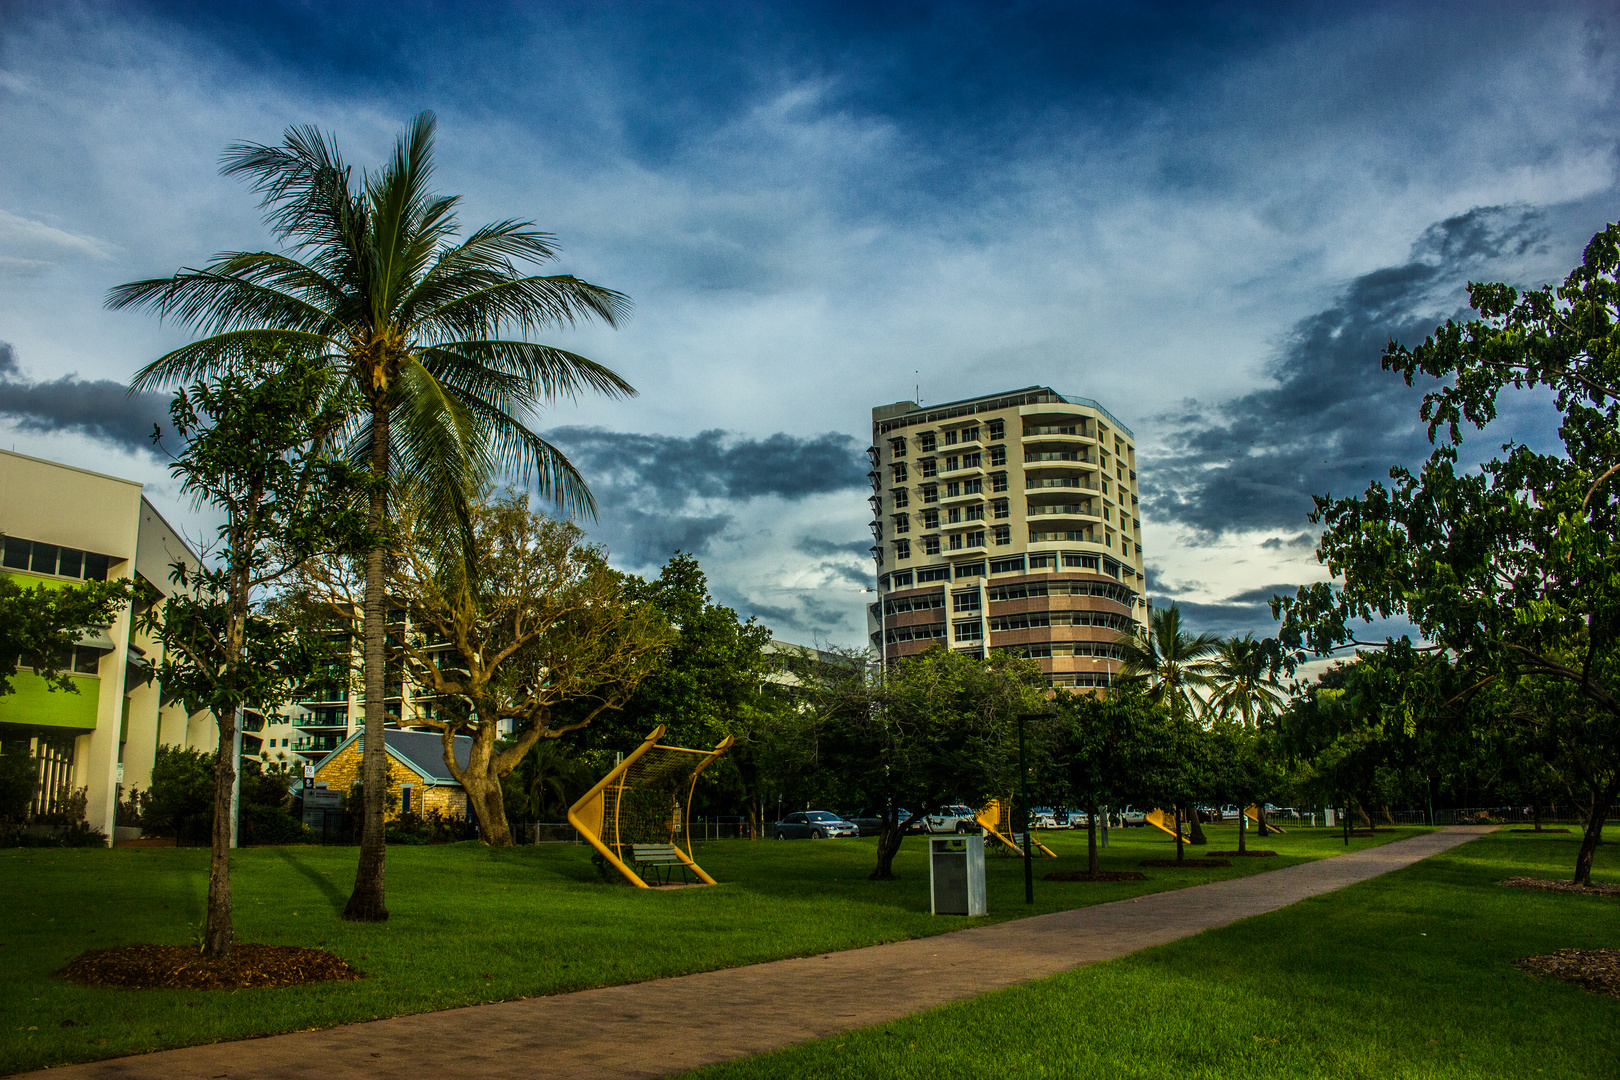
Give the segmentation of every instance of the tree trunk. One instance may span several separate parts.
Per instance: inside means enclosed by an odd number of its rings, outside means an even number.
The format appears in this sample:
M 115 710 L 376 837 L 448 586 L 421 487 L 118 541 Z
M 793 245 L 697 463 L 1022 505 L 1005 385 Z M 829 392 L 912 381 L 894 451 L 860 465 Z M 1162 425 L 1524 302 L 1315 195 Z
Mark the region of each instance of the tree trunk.
M 463 786 L 478 818 L 481 839 L 491 848 L 505 848 L 515 846 L 504 809 L 504 794 L 499 779 L 490 772 L 478 772 L 469 768 Z
M 363 662 L 366 697 L 364 713 L 365 742 L 362 761 L 363 795 L 361 848 L 355 885 L 342 917 L 351 921 L 383 921 L 389 918 L 385 903 L 385 807 L 387 776 L 385 737 L 386 652 L 384 550 L 379 541 L 366 555 L 363 612 Z M 389 471 L 389 413 L 386 405 L 373 406 L 372 425 L 371 469 L 374 480 L 386 481 Z M 377 536 L 386 524 L 388 509 L 386 486 L 381 485 L 371 493 L 367 524 Z
M 1098 807 L 1094 803 L 1088 807 L 1088 871 L 1094 875 L 1099 872 L 1100 866 L 1097 838 L 1098 824 Z
M 1239 816 L 1238 851 L 1240 856 L 1246 854 L 1247 814 L 1240 808 Z M 1257 808 L 1257 816 L 1263 813 Z
M 886 815 L 880 828 L 877 851 L 878 857 L 877 867 L 869 876 L 869 880 L 880 881 L 897 880 L 892 868 L 892 863 L 899 851 L 904 837 L 904 830 L 909 821 L 901 822 L 897 817 L 892 820 Z
M 1189 807 L 1190 833 L 1189 842 L 1195 846 L 1205 846 L 1208 842 L 1201 826 L 1201 816 L 1195 804 Z
M 216 717 L 220 740 L 215 762 L 214 811 L 203 955 L 210 960 L 225 960 L 231 957 L 234 943 L 232 894 L 230 875 L 230 843 L 232 827 L 231 802 L 238 762 L 235 753 L 236 716 L 234 710 L 224 710 Z
M 1267 822 L 1267 814 L 1265 804 L 1256 802 L 1256 815 L 1259 836 L 1263 838 L 1270 835 L 1271 830 Z
M 1533 802 L 1532 807 L 1532 813 L 1535 833 L 1542 831 L 1542 826 L 1541 809 L 1538 802 Z
M 1620 772 L 1601 790 L 1593 789 L 1593 799 L 1583 832 L 1582 842 L 1577 855 L 1573 881 L 1578 885 L 1590 885 L 1590 875 L 1595 852 L 1601 841 L 1602 830 L 1620 787 Z
M 1179 802 L 1173 806 L 1173 828 L 1175 833 L 1176 851 L 1176 858 L 1179 862 L 1184 859 L 1184 847 L 1181 829 L 1181 808 Z

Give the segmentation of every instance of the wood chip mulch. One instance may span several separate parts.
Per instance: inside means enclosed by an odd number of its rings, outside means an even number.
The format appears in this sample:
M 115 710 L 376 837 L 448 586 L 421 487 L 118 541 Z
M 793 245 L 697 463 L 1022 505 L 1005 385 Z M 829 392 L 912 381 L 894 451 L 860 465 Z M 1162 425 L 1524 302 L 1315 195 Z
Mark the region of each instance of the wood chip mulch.
M 1228 858 L 1243 857 L 1277 857 L 1277 852 L 1269 850 L 1248 850 L 1243 852 L 1235 851 L 1221 851 L 1211 852 L 1212 856 Z
M 1093 873 L 1086 871 L 1056 872 L 1046 874 L 1043 880 L 1057 882 L 1112 882 L 1148 880 L 1146 875 L 1132 871 L 1100 871 Z
M 1620 884 L 1599 883 L 1588 885 L 1577 885 L 1570 881 L 1561 879 L 1546 879 L 1522 877 L 1513 877 L 1497 883 L 1502 886 L 1512 888 L 1620 897 Z
M 1620 949 L 1563 949 L 1547 954 L 1523 957 L 1513 961 L 1514 966 L 1532 975 L 1549 975 L 1571 983 L 1591 992 L 1620 997 Z
M 1543 833 L 1569 833 L 1571 830 L 1567 828 L 1545 828 L 1538 830 L 1531 828 L 1516 828 L 1507 830 L 1509 833 L 1519 833 L 1534 834 L 1538 832 Z
M 81 985 L 135 988 L 219 989 L 293 986 L 326 981 L 354 981 L 364 976 L 335 955 L 323 950 L 287 946 L 239 943 L 234 946 L 232 959 L 224 963 L 206 961 L 196 947 L 141 945 L 89 950 L 79 955 L 57 974 L 69 981 Z
M 1169 868 L 1215 868 L 1228 867 L 1232 864 L 1225 858 L 1188 858 L 1183 860 L 1167 859 L 1155 859 L 1141 860 L 1138 865 L 1146 867 Z

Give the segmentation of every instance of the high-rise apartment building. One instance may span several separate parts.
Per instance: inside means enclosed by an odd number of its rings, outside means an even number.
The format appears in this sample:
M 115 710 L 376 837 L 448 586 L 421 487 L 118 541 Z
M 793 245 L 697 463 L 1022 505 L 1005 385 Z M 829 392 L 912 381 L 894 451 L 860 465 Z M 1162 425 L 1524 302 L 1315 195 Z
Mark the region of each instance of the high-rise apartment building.
M 1032 387 L 924 408 L 910 401 L 881 406 L 872 411 L 872 525 L 880 600 L 867 609 L 870 638 L 889 660 L 917 654 L 936 644 L 980 655 L 999 648 L 1037 658 L 1054 687 L 1107 686 L 1119 668 L 1117 636 L 1147 622 L 1133 433 L 1096 401 Z

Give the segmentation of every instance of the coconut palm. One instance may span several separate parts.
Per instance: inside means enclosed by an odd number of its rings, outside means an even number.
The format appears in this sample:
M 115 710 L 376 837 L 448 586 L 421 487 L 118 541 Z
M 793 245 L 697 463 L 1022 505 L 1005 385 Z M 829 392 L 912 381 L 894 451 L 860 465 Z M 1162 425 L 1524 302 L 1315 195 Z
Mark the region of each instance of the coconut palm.
M 1220 640 L 1206 668 L 1212 691 L 1205 708 L 1214 714 L 1239 721 L 1244 727 L 1253 728 L 1266 718 L 1275 715 L 1286 697 L 1283 687 L 1272 675 L 1265 645 L 1249 633 L 1240 638 L 1234 637 Z
M 1119 674 L 1123 679 L 1143 682 L 1150 699 L 1165 706 L 1177 718 L 1196 716 L 1201 710 L 1202 699 L 1197 691 L 1211 689 L 1210 665 L 1220 641 L 1217 635 L 1209 633 L 1194 636 L 1183 630 L 1179 606 L 1151 611 L 1148 627 L 1134 632 L 1122 632 L 1115 641 L 1123 662 Z
M 143 308 L 180 321 L 205 336 L 156 360 L 137 375 L 132 390 L 181 385 L 230 366 L 254 342 L 272 341 L 328 364 L 357 405 L 346 437 L 351 453 L 369 463 L 373 482 L 366 492 L 375 541 L 364 559 L 365 806 L 360 869 L 344 918 L 386 919 L 384 896 L 384 559 L 390 483 L 409 482 L 451 523 L 464 516 L 464 495 L 480 478 L 505 470 L 530 480 L 571 513 L 594 509 L 586 484 L 562 453 L 531 431 L 531 419 L 542 406 L 589 389 L 615 397 L 635 391 L 609 369 L 578 355 L 526 339 L 535 331 L 597 319 L 614 326 L 630 307 L 626 296 L 568 276 L 536 276 L 518 268 L 555 258 L 554 238 L 524 220 L 481 226 L 462 239 L 454 211 L 459 200 L 430 191 L 435 118 L 424 112 L 413 121 L 380 171 L 355 174 L 332 139 L 312 127 L 289 128 L 281 145 L 238 144 L 225 151 L 222 173 L 249 178 L 283 251 L 225 252 L 200 269 L 183 269 L 172 277 L 128 283 L 110 291 L 107 306 Z

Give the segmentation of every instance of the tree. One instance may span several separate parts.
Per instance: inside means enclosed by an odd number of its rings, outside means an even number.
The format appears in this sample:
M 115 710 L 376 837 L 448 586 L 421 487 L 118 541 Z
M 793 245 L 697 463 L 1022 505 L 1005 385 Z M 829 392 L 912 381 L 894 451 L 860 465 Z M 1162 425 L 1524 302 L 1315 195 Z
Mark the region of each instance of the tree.
M 11 681 L 21 663 L 32 667 L 52 691 L 79 693 L 70 675 L 72 648 L 89 628 L 110 623 L 118 610 L 135 596 L 135 583 L 130 579 L 65 586 L 41 584 L 25 588 L 9 575 L 0 573 L 0 698 L 16 691 Z
M 1103 695 L 1060 694 L 1055 702 L 1061 723 L 1054 755 L 1058 772 L 1063 776 L 1070 804 L 1084 807 L 1088 813 L 1088 871 L 1098 873 L 1097 820 L 1101 808 L 1159 800 L 1161 791 L 1168 787 L 1164 777 L 1170 754 L 1167 731 L 1157 708 L 1147 700 L 1139 688 L 1127 685 Z
M 301 356 L 269 344 L 239 356 L 215 378 L 181 389 L 170 404 L 171 424 L 184 446 L 169 469 L 180 481 L 181 494 L 223 516 L 214 547 L 199 568 L 176 561 L 169 575 L 176 588 L 162 604 L 147 606 L 136 623 L 163 646 L 161 660 L 147 666 L 168 694 L 214 714 L 219 738 L 214 764 L 212 845 L 203 951 L 210 960 L 230 958 L 234 942 L 229 858 L 233 824 L 230 805 L 239 765 L 236 752 L 237 712 L 244 708 L 273 709 L 288 700 L 314 667 L 322 645 L 288 624 L 263 616 L 263 593 L 315 554 L 365 545 L 364 515 L 345 501 L 355 485 L 350 466 L 328 453 L 332 434 L 346 419 L 346 407 L 329 372 Z
M 415 118 L 384 168 L 355 176 L 333 139 L 310 127 L 289 128 L 281 145 L 239 144 L 226 150 L 222 172 L 247 177 L 262 196 L 266 222 L 288 250 L 222 253 L 202 268 L 118 286 L 109 293 L 108 306 L 146 308 L 209 335 L 165 355 L 137 374 L 132 390 L 167 387 L 211 375 L 258 340 L 272 340 L 327 367 L 357 407 L 345 432 L 351 453 L 369 464 L 369 525 L 376 539 L 366 556 L 363 644 L 366 746 L 362 768 L 368 780 L 359 868 L 345 919 L 386 920 L 383 820 L 386 526 L 394 484 L 417 486 L 448 528 L 465 524 L 464 492 L 498 469 L 508 469 L 572 511 L 588 512 L 594 507 L 586 484 L 563 454 L 532 431 L 528 420 L 542 405 L 589 389 L 612 396 L 635 393 L 619 375 L 584 357 L 525 338 L 531 332 L 597 318 L 613 326 L 628 312 L 628 298 L 569 275 L 541 276 L 520 272 L 518 262 L 542 264 L 556 258 L 555 239 L 523 221 L 497 221 L 459 239 L 455 199 L 430 191 L 435 117 L 426 111 Z M 505 340 L 499 335 L 514 327 L 525 339 Z
M 1208 661 L 1206 671 L 1210 695 L 1205 706 L 1207 711 L 1219 717 L 1235 720 L 1252 729 L 1276 714 L 1287 696 L 1275 676 L 1276 640 L 1259 641 L 1249 632 L 1243 636 L 1220 639 Z
M 1419 472 L 1392 467 L 1389 486 L 1377 482 L 1356 498 L 1317 497 L 1313 520 L 1325 524 L 1317 554 L 1342 585 L 1321 584 L 1273 601 L 1283 646 L 1324 654 L 1355 643 L 1352 627 L 1358 619 L 1405 617 L 1433 646 L 1451 652 L 1473 677 L 1461 693 L 1470 696 L 1494 681 L 1524 679 L 1562 683 L 1587 704 L 1569 717 L 1590 756 L 1613 760 L 1620 746 L 1620 434 L 1620 226 L 1610 225 L 1587 245 L 1582 262 L 1560 284 L 1522 293 L 1504 284 L 1471 284 L 1470 303 L 1480 317 L 1464 323 L 1449 320 L 1415 349 L 1391 342 L 1382 364 L 1413 384 L 1418 376 L 1439 380 L 1419 412 L 1437 446 Z M 1561 415 L 1561 453 L 1540 453 L 1514 443 L 1475 470 L 1458 470 L 1463 425 L 1481 428 L 1496 416 L 1501 394 L 1509 388 L 1550 390 Z M 1589 883 L 1592 856 L 1620 788 L 1620 769 L 1608 779 L 1596 779 L 1573 879 Z
M 824 793 L 843 802 L 883 808 L 873 880 L 894 880 L 893 862 L 911 822 L 940 806 L 965 801 L 981 806 L 991 798 L 1005 798 L 1017 782 L 1016 716 L 1045 708 L 1046 683 L 1037 663 L 998 652 L 984 660 L 938 647 L 891 665 L 883 682 L 877 684 L 868 663 L 823 665 L 819 673 L 805 672 L 813 681 L 807 702 L 814 719 L 806 725 L 806 766 L 815 770 Z M 910 810 L 903 821 L 898 810 Z
M 417 503 L 401 506 L 399 541 L 389 574 L 390 594 L 403 606 L 412 628 L 401 643 L 407 675 L 436 702 L 431 714 L 415 720 L 441 730 L 445 766 L 463 787 L 478 816 L 484 840 L 493 847 L 511 846 L 501 784 L 536 743 L 584 728 L 602 715 L 620 710 L 675 638 L 659 611 L 633 599 L 623 576 L 608 567 L 603 549 L 585 543 L 579 526 L 532 512 L 526 494 L 511 493 L 469 500 L 470 544 L 444 535 Z M 458 764 L 454 748 L 458 734 L 473 740 L 467 765 Z

